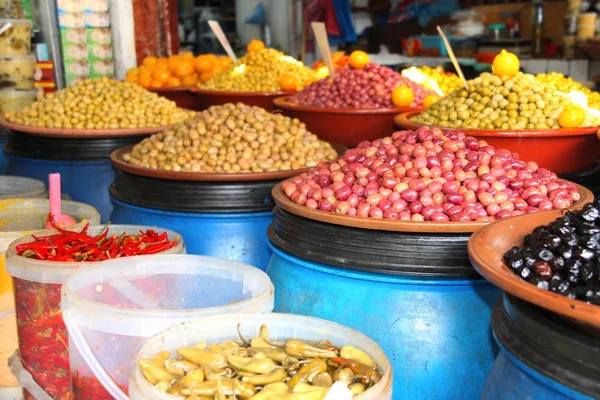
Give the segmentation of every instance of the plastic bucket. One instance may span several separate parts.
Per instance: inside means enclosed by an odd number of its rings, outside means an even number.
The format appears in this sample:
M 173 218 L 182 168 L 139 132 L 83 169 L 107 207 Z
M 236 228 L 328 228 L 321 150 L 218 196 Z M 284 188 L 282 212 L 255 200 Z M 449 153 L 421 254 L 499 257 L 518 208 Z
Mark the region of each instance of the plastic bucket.
M 18 324 L 19 347 L 23 364 L 26 370 L 30 372 L 36 382 L 53 397 L 60 398 L 70 393 L 71 385 L 67 339 L 67 332 L 61 316 L 61 291 L 62 285 L 69 275 L 81 269 L 105 263 L 106 262 L 72 262 L 66 263 L 36 260 L 23 257 L 17 255 L 16 246 L 19 244 L 34 241 L 30 234 L 11 243 L 6 251 L 6 269 L 13 278 L 15 305 Z M 151 227 L 114 225 L 110 227 L 110 234 L 133 233 L 141 229 L 147 229 Z M 186 251 L 183 241 L 176 232 L 167 231 L 170 239 L 178 237 L 182 240 L 179 245 L 164 253 L 176 253 Z M 47 326 L 51 334 L 46 337 L 38 335 L 38 326 Z M 97 225 L 88 229 L 88 234 L 99 234 L 105 227 Z M 38 233 L 42 236 L 54 234 L 57 230 L 49 230 Z M 33 398 L 28 392 L 24 391 L 24 398 Z M 63 202 L 63 212 L 69 210 Z M 97 213 L 94 220 L 98 221 Z
M 153 337 L 144 344 L 135 357 L 134 363 L 135 367 L 130 379 L 130 395 L 132 400 L 175 400 L 181 398 L 158 391 L 154 386 L 147 382 L 138 366 L 141 359 L 151 359 L 159 352 L 165 350 L 175 353 L 178 348 L 184 346 L 192 346 L 201 341 L 207 341 L 208 344 L 219 343 L 229 339 L 238 340 L 237 325 L 240 322 L 240 329 L 243 335 L 247 338 L 258 336 L 261 324 L 267 324 L 272 339 L 287 339 L 296 338 L 301 340 L 316 341 L 323 339 L 329 340 L 335 345 L 340 346 L 351 344 L 361 349 L 371 356 L 383 374 L 381 381 L 362 394 L 355 396 L 353 400 L 392 400 L 392 381 L 393 371 L 386 355 L 376 342 L 359 332 L 341 325 L 325 320 L 298 315 L 272 313 L 267 315 L 237 314 L 201 318 L 175 326 Z
M 133 359 L 136 353 L 149 337 L 174 325 L 198 317 L 238 312 L 271 313 L 274 302 L 274 288 L 267 275 L 255 267 L 224 259 L 187 255 L 161 255 L 109 261 L 99 268 L 83 270 L 71 276 L 64 284 L 62 302 L 64 320 L 68 328 L 69 336 L 74 397 L 80 399 L 127 399 L 129 375 L 134 369 Z
M 395 371 L 393 385 L 398 397 L 410 399 L 427 398 L 442 400 L 475 399 L 479 397 L 498 351 L 490 330 L 491 312 L 502 292 L 477 274 L 468 260 L 467 245 L 470 233 L 393 232 L 356 228 L 318 222 L 290 214 L 277 207 L 274 211 L 274 224 L 269 228 L 268 235 L 273 254 L 267 273 L 276 287 L 275 311 L 313 316 L 330 320 L 360 331 L 379 343 L 388 356 Z
M 38 180 L 24 177 L 4 176 L 0 176 L 0 200 L 7 199 L 36 198 L 47 198 L 47 192 L 46 187 L 43 182 Z
M 518 400 L 523 399 L 552 400 L 561 399 L 588 400 L 600 398 L 600 337 L 597 332 L 585 332 L 566 321 L 560 319 L 550 312 L 506 294 L 493 311 L 492 324 L 494 336 L 500 347 L 501 351 L 488 377 L 481 400 Z
M 37 199 L 14 199 L 12 200 L 0 200 L 0 400 L 11 398 L 15 392 L 21 392 L 5 361 L 18 348 L 12 279 L 6 270 L 5 261 L 5 252 L 10 243 L 25 235 L 45 229 L 45 219 L 49 211 L 49 200 Z M 98 224 L 100 220 L 99 214 L 94 208 L 85 204 L 66 201 L 62 203 L 62 211 L 79 221 L 85 220 L 93 224 Z M 43 188 L 45 193 L 45 187 L 33 184 L 29 188 L 32 194 L 37 190 Z M 42 182 L 22 178 L 13 178 L 23 182 L 29 183 Z M 1 177 L 0 181 L 4 179 L 14 177 Z M 21 185 L 22 190 L 27 185 Z

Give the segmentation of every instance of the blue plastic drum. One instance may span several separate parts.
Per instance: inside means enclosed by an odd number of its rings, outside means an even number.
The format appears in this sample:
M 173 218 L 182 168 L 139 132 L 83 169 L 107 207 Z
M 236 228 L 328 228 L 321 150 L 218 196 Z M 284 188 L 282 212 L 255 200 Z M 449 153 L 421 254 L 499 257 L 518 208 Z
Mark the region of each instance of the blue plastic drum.
M 519 400 L 523 399 L 550 400 L 568 399 L 585 400 L 600 398 L 600 332 L 587 330 L 584 332 L 576 326 L 561 320 L 554 314 L 507 294 L 494 310 L 492 320 L 494 336 L 500 346 L 501 351 L 487 380 L 481 400 Z
M 5 175 L 7 174 L 8 160 L 7 155 L 1 150 L 4 145 L 7 141 L 3 139 L 0 139 L 0 175 Z
M 490 326 L 492 308 L 501 296 L 501 292 L 476 274 L 468 261 L 466 246 L 469 234 L 416 234 L 378 231 L 328 224 L 296 216 L 275 207 L 274 222 L 268 231 L 269 242 L 274 252 L 267 272 L 275 286 L 275 311 L 299 314 L 332 320 L 355 329 L 374 339 L 385 351 L 394 369 L 394 393 L 400 393 L 403 399 L 478 399 L 497 353 Z

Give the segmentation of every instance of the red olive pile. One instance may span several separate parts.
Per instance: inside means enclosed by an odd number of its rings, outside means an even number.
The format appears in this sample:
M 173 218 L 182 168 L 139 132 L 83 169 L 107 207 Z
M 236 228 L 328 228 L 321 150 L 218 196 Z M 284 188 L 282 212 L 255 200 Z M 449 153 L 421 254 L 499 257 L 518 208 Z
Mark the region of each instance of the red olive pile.
M 527 213 L 567 208 L 580 199 L 577 187 L 569 182 L 558 179 L 556 174 L 533 163 L 519 160 L 518 155 L 504 149 L 497 150 L 483 141 L 466 135 L 462 132 L 443 132 L 437 128 L 422 127 L 415 131 L 399 131 L 388 137 L 370 142 L 363 142 L 335 161 L 328 162 L 282 184 L 285 194 L 294 202 L 312 209 L 344 215 L 406 221 L 489 221 Z
M 412 106 L 422 106 L 424 98 L 428 95 L 436 93 L 427 90 L 421 85 L 410 80 L 389 68 L 374 63 L 370 63 L 360 70 L 347 66 L 335 71 L 335 79 L 327 78 L 316 81 L 294 96 L 290 97 L 289 101 L 293 103 L 306 106 L 336 108 L 352 108 L 367 109 L 394 108 L 391 98 L 393 89 L 404 84 L 413 90 L 414 98 Z

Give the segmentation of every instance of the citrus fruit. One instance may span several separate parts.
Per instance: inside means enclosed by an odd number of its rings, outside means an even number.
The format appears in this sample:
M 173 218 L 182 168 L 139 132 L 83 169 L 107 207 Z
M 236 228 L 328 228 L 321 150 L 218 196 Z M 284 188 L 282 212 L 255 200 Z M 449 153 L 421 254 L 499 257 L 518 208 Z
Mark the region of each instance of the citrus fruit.
M 140 74 L 138 78 L 138 84 L 143 87 L 147 88 L 150 87 L 151 83 L 152 83 L 152 79 L 150 75 L 144 75 Z
M 402 85 L 395 88 L 392 93 L 392 102 L 395 106 L 400 107 L 409 107 L 413 103 L 414 99 L 414 94 L 412 89 L 405 85 Z
M 127 82 L 137 83 L 139 78 L 137 74 L 132 74 L 128 73 L 125 80 Z
M 368 54 L 363 51 L 355 51 L 351 53 L 349 63 L 353 68 L 360 69 L 362 68 L 369 63 L 369 58 Z
M 212 62 L 208 57 L 201 55 L 194 61 L 194 68 L 196 72 L 200 74 L 205 72 L 209 72 L 211 71 L 213 67 L 213 63 Z
M 200 75 L 200 80 L 202 83 L 206 82 L 212 78 L 213 77 L 213 73 L 211 72 L 205 72 Z
M 173 75 L 179 78 L 184 78 L 191 75 L 195 73 L 194 65 L 192 62 L 188 61 L 181 61 L 176 67 L 173 73 Z
M 194 55 L 190 52 L 186 52 L 180 55 L 183 60 L 189 61 L 193 61 L 195 59 Z
M 280 88 L 285 91 L 296 91 L 298 82 L 297 78 L 294 75 L 287 73 L 280 75 L 279 82 Z
M 161 88 L 165 86 L 164 82 L 156 80 L 152 80 L 149 87 L 152 88 Z
M 152 74 L 152 80 L 164 83 L 169 79 L 171 75 L 170 74 L 166 69 L 156 69 Z
M 149 56 L 144 59 L 142 64 L 148 66 L 153 65 L 157 63 L 157 58 L 152 56 Z
M 178 87 L 182 86 L 182 80 L 176 77 L 170 76 L 172 77 L 169 77 L 165 84 L 166 87 Z
M 423 105 L 424 108 L 428 108 L 429 107 L 440 99 L 441 97 L 437 95 L 429 95 L 424 98 Z
M 167 68 L 171 74 L 175 74 L 174 73 L 178 65 L 183 61 L 185 61 L 179 55 L 175 55 L 171 57 L 170 56 L 167 66 Z
M 186 76 L 186 77 L 182 79 L 182 86 L 192 86 L 196 84 L 198 80 L 196 74 L 191 74 L 193 75 Z
M 520 62 L 518 58 L 515 54 L 502 50 L 501 53 L 496 56 L 493 61 L 492 66 L 493 73 L 497 76 L 506 76 L 511 77 L 515 75 L 519 72 L 520 66 Z
M 573 128 L 581 126 L 585 119 L 585 114 L 583 110 L 579 107 L 574 106 L 570 106 L 565 108 L 559 115 L 558 121 L 560 126 L 563 128 Z
M 251 40 L 247 47 L 247 51 L 250 52 L 257 52 L 265 48 L 265 46 L 263 42 L 259 40 L 254 39 L 252 40 Z
M 218 58 L 218 63 L 224 68 L 225 68 L 230 65 L 233 61 L 232 59 L 227 56 L 222 56 Z

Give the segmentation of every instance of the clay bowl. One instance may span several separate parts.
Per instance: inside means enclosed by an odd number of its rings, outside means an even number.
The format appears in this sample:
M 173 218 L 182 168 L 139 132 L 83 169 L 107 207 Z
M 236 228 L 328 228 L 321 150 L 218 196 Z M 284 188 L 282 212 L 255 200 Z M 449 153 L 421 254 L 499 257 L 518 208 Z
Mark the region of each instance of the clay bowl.
M 154 89 L 150 88 L 146 89 L 168 99 L 175 102 L 178 107 L 190 110 L 201 111 L 198 100 L 197 96 L 193 94 L 190 90 L 193 88 L 189 87 L 178 87 L 176 88 L 166 88 Z
M 278 206 L 288 212 L 306 218 L 326 223 L 364 229 L 418 233 L 473 233 L 491 224 L 488 222 L 420 222 L 378 219 L 355 217 L 335 214 L 318 210 L 313 210 L 295 203 L 288 198 L 283 191 L 281 182 L 273 188 L 272 193 L 273 198 Z M 581 197 L 579 201 L 574 203 L 569 209 L 574 210 L 581 209 L 585 204 L 594 201 L 594 196 L 590 190 L 580 185 L 575 184 Z
M 43 128 L 13 123 L 9 122 L 4 118 L 0 116 L 0 126 L 15 132 L 21 132 L 26 134 L 45 137 L 68 138 L 109 138 L 113 137 L 148 136 L 152 134 L 161 132 L 167 128 L 167 126 L 161 127 L 142 128 L 120 129 L 73 129 L 51 128 Z
M 310 168 L 271 172 L 255 173 L 204 173 L 158 170 L 132 165 L 123 160 L 123 156 L 127 153 L 131 151 L 134 146 L 129 146 L 118 149 L 112 152 L 110 158 L 114 168 L 133 175 L 159 179 L 186 181 L 211 182 L 243 182 L 256 181 L 281 180 L 296 176 L 308 171 Z
M 321 139 L 333 143 L 355 148 L 361 141 L 370 141 L 390 135 L 395 131 L 393 124 L 393 119 L 399 112 L 420 110 L 419 108 L 401 109 L 397 108 L 381 109 L 353 109 L 313 107 L 294 104 L 288 101 L 289 96 L 274 99 L 275 107 L 283 110 L 284 114 L 292 118 L 296 118 L 305 123 L 309 131 L 315 134 Z
M 192 96 L 195 96 L 195 110 L 201 111 L 215 105 L 221 105 L 229 103 L 243 103 L 247 105 L 261 107 L 268 111 L 273 111 L 275 108 L 273 102 L 275 98 L 285 95 L 285 92 L 242 92 L 220 91 L 202 89 L 197 87 L 190 89 Z
M 524 237 L 533 231 L 537 226 L 546 225 L 563 215 L 560 210 L 544 212 L 514 217 L 493 223 L 473 234 L 468 243 L 468 251 L 471 262 L 476 270 L 486 279 L 506 292 L 528 302 L 546 309 L 570 320 L 588 327 L 600 328 L 600 306 L 595 306 L 548 291 L 540 289 L 534 285 L 520 278 L 510 270 L 503 260 L 504 253 L 512 247 L 522 245 Z
M 467 129 L 439 127 L 444 130 L 462 131 L 466 134 L 486 141 L 498 149 L 506 149 L 519 154 L 520 159 L 526 161 L 535 161 L 542 167 L 546 168 L 558 174 L 577 172 L 594 167 L 600 153 L 600 143 L 597 136 L 600 127 L 594 127 L 563 129 L 533 130 L 510 131 L 494 130 Z M 414 130 L 426 125 L 408 120 L 419 112 L 408 112 L 398 115 L 394 119 L 394 123 L 398 128 Z

